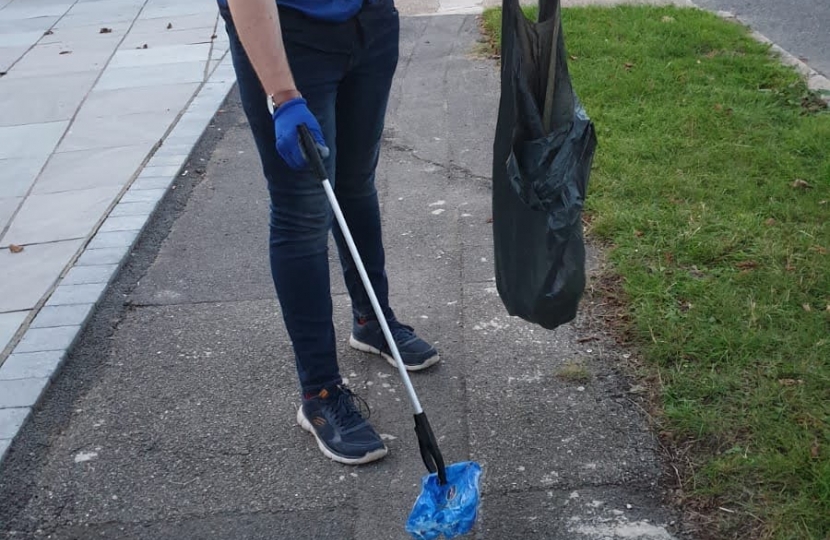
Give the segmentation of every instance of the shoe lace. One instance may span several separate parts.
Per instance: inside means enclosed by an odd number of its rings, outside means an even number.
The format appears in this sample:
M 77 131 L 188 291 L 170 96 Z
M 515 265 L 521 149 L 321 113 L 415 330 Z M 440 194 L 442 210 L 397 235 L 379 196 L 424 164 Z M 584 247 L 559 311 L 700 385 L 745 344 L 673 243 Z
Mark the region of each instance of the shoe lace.
M 344 386 L 340 386 L 334 409 L 334 414 L 340 426 L 344 429 L 350 429 L 360 425 L 370 417 L 370 410 L 368 405 L 365 400 L 357 395 L 352 391 Z
M 391 334 L 396 343 L 399 343 L 407 341 L 415 337 L 414 328 L 393 320 L 389 325 Z

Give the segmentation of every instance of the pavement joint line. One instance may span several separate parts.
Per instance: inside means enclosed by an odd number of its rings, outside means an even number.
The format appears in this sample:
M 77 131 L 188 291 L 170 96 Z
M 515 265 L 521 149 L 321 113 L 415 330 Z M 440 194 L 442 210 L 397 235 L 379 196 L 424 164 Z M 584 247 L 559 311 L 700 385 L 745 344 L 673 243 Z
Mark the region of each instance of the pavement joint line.
M 0 419 L 12 414 L 6 411 L 21 409 L 28 411 L 22 421 L 13 423 L 6 432 L 0 432 L 0 464 L 5 459 L 16 437 L 27 424 L 32 409 L 37 406 L 53 379 L 58 375 L 67 355 L 85 327 L 95 307 L 107 291 L 111 281 L 124 262 L 161 201 L 179 174 L 181 169 L 236 82 L 232 69 L 231 58 L 226 52 L 154 149 L 98 224 L 91 239 L 70 263 L 53 286 L 33 310 L 8 347 L 12 351 L 0 366 Z M 171 137 L 175 143 L 172 156 L 181 157 L 181 165 L 157 165 L 154 176 L 140 176 Z M 144 207 L 135 215 L 111 215 L 114 209 L 137 203 Z M 120 245 L 106 248 L 107 239 L 124 232 Z M 91 283 L 78 278 L 79 274 L 94 274 Z M 130 225 L 127 230 L 120 230 L 118 223 Z M 154 183 L 137 187 L 141 181 Z M 42 317 L 47 321 L 33 324 Z

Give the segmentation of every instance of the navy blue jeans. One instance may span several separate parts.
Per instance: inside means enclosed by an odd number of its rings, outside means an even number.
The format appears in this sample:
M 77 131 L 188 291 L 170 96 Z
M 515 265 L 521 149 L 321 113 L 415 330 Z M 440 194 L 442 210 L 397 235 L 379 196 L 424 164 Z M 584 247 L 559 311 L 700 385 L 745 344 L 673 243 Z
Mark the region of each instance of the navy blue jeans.
M 314 20 L 292 9 L 280 8 L 281 27 L 287 55 L 297 87 L 320 124 L 331 153 L 325 162 L 335 193 L 387 320 L 395 319 L 388 302 L 388 286 L 375 175 L 388 98 L 399 55 L 399 15 L 392 0 L 383 0 L 366 5 L 352 20 L 337 24 Z M 241 44 L 230 13 L 220 2 L 220 9 L 230 40 L 230 47 L 242 104 L 257 146 L 270 196 L 270 261 L 273 280 L 284 321 L 293 345 L 301 389 L 306 395 L 342 382 L 337 361 L 328 258 L 328 233 L 333 231 L 355 318 L 374 318 L 372 307 L 321 185 L 308 171 L 293 172 L 276 151 L 273 121 L 268 109 L 267 96 Z

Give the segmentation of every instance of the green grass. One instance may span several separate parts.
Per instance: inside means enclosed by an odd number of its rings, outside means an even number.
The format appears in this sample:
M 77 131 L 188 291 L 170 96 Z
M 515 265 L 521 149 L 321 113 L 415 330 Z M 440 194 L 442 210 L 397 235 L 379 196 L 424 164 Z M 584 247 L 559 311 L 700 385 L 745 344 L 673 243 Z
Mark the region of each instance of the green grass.
M 564 30 L 574 88 L 596 124 L 599 142 L 587 202 L 592 237 L 608 246 L 609 260 L 621 280 L 630 322 L 624 332 L 640 346 L 649 375 L 659 375 L 660 429 L 667 432 L 681 458 L 685 502 L 715 518 L 709 529 L 718 538 L 829 539 L 830 530 L 830 201 L 830 113 L 807 105 L 816 101 L 796 74 L 769 54 L 768 48 L 751 39 L 744 28 L 697 9 L 632 7 L 564 9 Z M 500 11 L 489 10 L 483 16 L 484 28 L 498 43 Z

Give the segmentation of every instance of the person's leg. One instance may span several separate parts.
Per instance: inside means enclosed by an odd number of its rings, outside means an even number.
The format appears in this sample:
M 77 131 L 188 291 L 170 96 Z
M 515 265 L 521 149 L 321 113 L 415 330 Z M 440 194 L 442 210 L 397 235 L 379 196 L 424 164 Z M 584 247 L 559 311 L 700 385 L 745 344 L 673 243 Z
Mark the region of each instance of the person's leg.
M 404 362 L 410 370 L 422 369 L 437 362 L 438 356 L 434 348 L 416 336 L 411 328 L 399 323 L 390 307 L 379 205 L 375 183 L 375 176 L 389 95 L 398 60 L 399 44 L 399 15 L 391 0 L 383 0 L 377 4 L 366 6 L 358 16 L 359 46 L 355 52 L 352 66 L 339 86 L 336 107 L 338 142 L 336 194 L 376 295 L 394 336 Z M 335 223 L 334 232 L 346 285 L 350 295 L 355 323 L 350 343 L 360 350 L 381 354 L 394 363 L 366 292 L 339 227 Z
M 322 452 L 331 459 L 348 464 L 366 463 L 383 457 L 388 450 L 379 435 L 364 419 L 354 402 L 354 395 L 342 385 L 337 362 L 329 278 L 327 242 L 332 220 L 331 208 L 319 181 L 308 171 L 299 173 L 290 169 L 276 150 L 273 122 L 261 84 L 239 40 L 229 10 L 219 6 L 225 20 L 243 107 L 258 148 L 271 199 L 270 234 L 270 256 L 272 276 L 286 326 L 294 348 L 303 401 L 297 415 L 298 424 L 314 435 Z M 337 150 L 335 142 L 335 104 L 337 87 L 348 65 L 355 30 L 345 25 L 324 27 L 294 12 L 280 12 L 286 50 L 296 83 L 320 125 L 331 152 L 325 163 L 332 181 Z M 317 47 L 320 43 L 328 46 L 324 51 Z
M 270 259 L 272 276 L 285 324 L 294 348 L 299 379 L 304 394 L 312 394 L 340 382 L 332 317 L 327 241 L 332 221 L 332 215 L 324 193 L 310 174 L 292 171 L 276 151 L 273 121 L 268 108 L 267 97 L 237 35 L 228 11 L 223 10 L 242 104 L 259 151 L 270 195 Z M 344 59 L 292 45 L 288 60 L 297 66 L 295 77 L 299 88 L 308 102 L 309 108 L 319 121 L 326 139 L 333 141 L 335 132 L 334 104 Z M 332 144 L 327 166 L 331 171 L 336 155 L 336 147 Z M 313 64 L 315 69 L 302 68 L 304 64 Z

